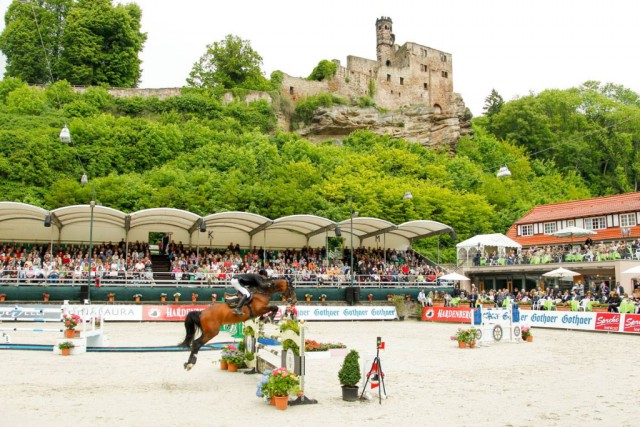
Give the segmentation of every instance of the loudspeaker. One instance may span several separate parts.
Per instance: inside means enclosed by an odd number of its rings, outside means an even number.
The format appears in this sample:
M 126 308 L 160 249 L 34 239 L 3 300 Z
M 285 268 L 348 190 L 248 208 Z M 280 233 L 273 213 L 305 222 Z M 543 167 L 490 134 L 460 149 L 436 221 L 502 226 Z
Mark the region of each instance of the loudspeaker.
M 359 303 L 360 299 L 360 288 L 358 287 L 353 287 L 353 299 L 354 303 Z
M 345 288 L 345 300 L 349 305 L 353 305 L 354 298 L 354 294 L 353 292 L 354 288 L 352 287 L 349 287 Z
M 83 300 L 88 299 L 89 291 L 89 286 L 87 285 L 81 285 L 80 288 L 80 300 Z
M 47 214 L 45 217 L 44 222 L 44 227 L 51 227 L 52 217 L 52 215 L 51 214 Z
M 341 237 L 342 234 L 341 231 L 340 227 L 336 227 L 335 229 L 335 233 L 336 237 Z
M 206 224 L 204 220 L 205 219 L 200 219 L 200 232 L 206 232 Z

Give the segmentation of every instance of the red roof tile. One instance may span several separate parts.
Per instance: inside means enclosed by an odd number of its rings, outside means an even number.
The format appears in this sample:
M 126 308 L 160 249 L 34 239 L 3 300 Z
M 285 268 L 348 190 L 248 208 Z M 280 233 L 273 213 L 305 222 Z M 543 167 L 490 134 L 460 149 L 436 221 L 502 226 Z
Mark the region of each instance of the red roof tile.
M 514 223 L 515 225 L 524 224 L 530 224 L 564 219 L 581 218 L 610 214 L 629 212 L 640 211 L 640 192 L 634 192 L 625 194 L 551 204 L 536 206 L 523 217 Z

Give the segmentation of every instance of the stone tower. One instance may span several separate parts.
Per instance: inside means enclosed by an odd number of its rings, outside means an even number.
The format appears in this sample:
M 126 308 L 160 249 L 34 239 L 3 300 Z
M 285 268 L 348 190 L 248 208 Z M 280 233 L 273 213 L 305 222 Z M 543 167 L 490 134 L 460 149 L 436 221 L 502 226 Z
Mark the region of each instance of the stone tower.
M 387 61 L 390 61 L 393 55 L 393 48 L 395 41 L 395 36 L 392 32 L 392 20 L 388 17 L 382 17 L 376 20 L 376 29 L 377 51 L 377 59 L 378 63 L 388 65 Z

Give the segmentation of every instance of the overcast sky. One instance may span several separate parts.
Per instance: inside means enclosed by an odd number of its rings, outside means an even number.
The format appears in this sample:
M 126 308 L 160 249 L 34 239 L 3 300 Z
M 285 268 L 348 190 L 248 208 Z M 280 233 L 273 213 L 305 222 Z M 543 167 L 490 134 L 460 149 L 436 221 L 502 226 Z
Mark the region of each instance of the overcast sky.
M 294 76 L 307 76 L 321 59 L 339 59 L 345 66 L 347 54 L 376 59 L 375 20 L 381 16 L 392 17 L 396 43 L 414 42 L 453 54 L 453 89 L 462 95 L 466 104 L 476 116 L 481 114 L 485 98 L 494 87 L 506 100 L 551 88 L 563 89 L 577 86 L 588 80 L 617 83 L 640 93 L 640 1 L 636 0 L 530 0 L 449 0 L 443 1 L 405 0 L 329 0 L 319 1 L 291 0 L 260 0 L 224 1 L 202 0 L 136 0 L 143 13 L 142 28 L 149 36 L 141 55 L 143 69 L 141 87 L 182 87 L 193 64 L 206 51 L 206 45 L 232 34 L 250 41 L 252 46 L 263 58 L 263 69 L 267 77 L 277 69 Z M 3 16 L 10 1 L 0 0 Z

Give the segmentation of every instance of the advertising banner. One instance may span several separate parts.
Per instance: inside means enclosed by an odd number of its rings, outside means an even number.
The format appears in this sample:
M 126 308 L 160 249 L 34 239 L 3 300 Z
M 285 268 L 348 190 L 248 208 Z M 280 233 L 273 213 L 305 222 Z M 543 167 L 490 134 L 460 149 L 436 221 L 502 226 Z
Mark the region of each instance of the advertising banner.
M 640 333 L 640 314 L 625 314 L 624 317 L 623 332 L 634 333 Z
M 467 307 L 423 307 L 422 314 L 422 320 L 428 321 L 449 322 L 453 322 L 460 323 L 464 322 L 468 323 L 471 322 L 472 310 Z
M 620 329 L 620 323 L 621 315 L 618 313 L 596 313 L 595 330 L 618 332 Z

